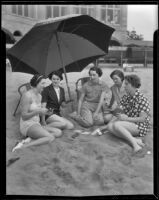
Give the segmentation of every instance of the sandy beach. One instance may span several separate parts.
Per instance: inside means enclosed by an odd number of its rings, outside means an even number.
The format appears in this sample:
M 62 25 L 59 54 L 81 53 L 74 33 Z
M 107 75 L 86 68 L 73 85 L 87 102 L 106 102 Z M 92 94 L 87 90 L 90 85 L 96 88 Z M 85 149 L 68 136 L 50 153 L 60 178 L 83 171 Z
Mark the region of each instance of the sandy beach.
M 153 119 L 151 119 L 151 130 L 144 139 L 145 146 L 140 154 L 134 154 L 130 145 L 126 142 L 113 136 L 109 133 L 99 136 L 84 135 L 80 134 L 75 134 L 71 131 L 65 131 L 62 137 L 55 140 L 49 144 L 22 149 L 13 153 L 11 152 L 17 141 L 23 139 L 19 131 L 19 118 L 20 114 L 18 108 L 16 117 L 12 116 L 19 99 L 19 95 L 17 90 L 20 85 L 24 83 L 29 82 L 32 75 L 23 73 L 6 71 L 6 120 L 7 124 L 6 135 L 7 146 L 6 144 L 7 166 L 7 178 L 6 183 L 7 195 L 33 195 L 66 196 L 86 196 L 109 195 L 122 195 L 153 194 Z M 134 72 L 140 76 L 142 85 L 141 90 L 149 100 L 151 104 L 151 116 L 153 116 L 153 68 L 149 68 L 145 69 L 141 68 L 137 68 Z M 88 69 L 86 69 L 80 73 L 69 73 L 68 76 L 69 83 L 73 99 L 76 99 L 75 84 L 78 78 L 88 75 Z M 109 76 L 113 69 L 109 68 L 102 68 L 104 73 L 102 79 L 108 84 L 109 88 L 113 83 Z M 64 111 L 66 115 L 71 112 L 71 105 Z M 63 81 L 62 85 L 65 89 L 67 99 L 68 97 L 65 81 Z M 72 120 L 75 125 L 76 129 L 82 129 L 77 123 Z M 126 72 L 128 75 L 130 72 Z M 76 101 L 74 105 L 76 107 Z

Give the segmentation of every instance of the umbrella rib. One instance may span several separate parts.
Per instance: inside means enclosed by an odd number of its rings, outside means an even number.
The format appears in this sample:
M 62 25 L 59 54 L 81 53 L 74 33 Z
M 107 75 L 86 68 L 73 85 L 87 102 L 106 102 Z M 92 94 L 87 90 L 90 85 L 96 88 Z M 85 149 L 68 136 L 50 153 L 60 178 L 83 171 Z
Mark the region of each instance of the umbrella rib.
M 54 33 L 53 36 L 51 33 L 50 36 L 50 40 L 49 39 L 48 42 L 49 44 L 49 42 L 53 37 L 55 37 Z M 49 45 L 47 45 L 46 51 L 48 56 L 49 49 Z M 45 66 L 47 66 L 47 58 L 46 61 Z
M 68 53 L 69 52 L 73 62 L 73 57 L 68 48 L 64 41 L 61 39 L 61 38 L 60 36 L 61 42 L 63 42 L 64 46 L 68 49 Z M 75 62 L 77 67 L 79 68 L 79 66 L 77 62 Z M 59 37 L 59 36 L 58 35 L 58 37 Z

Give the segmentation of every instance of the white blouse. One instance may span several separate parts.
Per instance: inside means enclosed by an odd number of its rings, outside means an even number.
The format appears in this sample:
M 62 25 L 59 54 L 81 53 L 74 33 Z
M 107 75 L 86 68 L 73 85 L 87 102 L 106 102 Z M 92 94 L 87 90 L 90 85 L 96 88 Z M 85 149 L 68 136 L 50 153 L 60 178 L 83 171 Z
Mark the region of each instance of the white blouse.
M 60 100 L 60 88 L 55 88 L 54 86 L 55 91 L 57 95 L 58 101 Z

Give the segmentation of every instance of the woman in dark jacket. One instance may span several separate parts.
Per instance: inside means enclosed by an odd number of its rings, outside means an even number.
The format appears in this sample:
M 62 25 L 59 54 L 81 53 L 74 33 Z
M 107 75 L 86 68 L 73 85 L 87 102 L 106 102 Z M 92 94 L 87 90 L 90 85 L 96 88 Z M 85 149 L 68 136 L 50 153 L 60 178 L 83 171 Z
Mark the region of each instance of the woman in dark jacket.
M 61 116 L 60 109 L 61 106 L 65 106 L 66 105 L 65 98 L 65 93 L 63 88 L 61 87 L 60 86 L 60 81 L 64 79 L 63 78 L 61 72 L 57 71 L 53 72 L 49 75 L 49 78 L 52 82 L 49 86 L 45 87 L 42 93 L 42 106 L 52 110 L 53 111 L 52 114 L 46 116 L 42 116 L 42 123 L 43 125 L 50 124 L 54 127 L 62 129 L 73 129 L 74 127 L 72 123 L 68 120 L 65 118 Z

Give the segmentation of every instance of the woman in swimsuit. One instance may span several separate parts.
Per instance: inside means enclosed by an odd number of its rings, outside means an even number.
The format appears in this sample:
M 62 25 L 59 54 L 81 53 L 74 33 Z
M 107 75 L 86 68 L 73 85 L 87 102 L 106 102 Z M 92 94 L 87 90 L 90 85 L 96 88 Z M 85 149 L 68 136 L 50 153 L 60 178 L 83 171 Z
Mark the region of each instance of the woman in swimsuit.
M 21 108 L 20 129 L 21 134 L 25 137 L 28 137 L 34 140 L 29 143 L 23 144 L 24 145 L 17 147 L 19 148 L 28 147 L 30 146 L 43 144 L 48 142 L 52 142 L 55 138 L 61 136 L 61 130 L 56 128 L 50 127 L 49 125 L 43 126 L 40 123 L 40 115 L 44 115 L 49 114 L 49 113 L 48 109 L 44 108 L 41 107 L 41 93 L 44 87 L 45 81 L 43 76 L 41 75 L 35 74 L 37 75 L 34 75 L 30 82 L 31 86 L 31 89 L 25 93 L 24 93 L 22 97 L 20 106 Z

